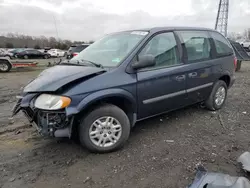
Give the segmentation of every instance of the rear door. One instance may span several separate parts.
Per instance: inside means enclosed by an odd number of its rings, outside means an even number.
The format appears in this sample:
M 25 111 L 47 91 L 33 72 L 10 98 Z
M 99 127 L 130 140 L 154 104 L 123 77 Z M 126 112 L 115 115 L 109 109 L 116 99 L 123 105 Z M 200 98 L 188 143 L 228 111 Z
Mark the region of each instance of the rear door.
M 32 58 L 37 58 L 38 54 L 36 50 L 29 50 L 29 57 Z
M 213 50 L 209 33 L 206 31 L 178 31 L 177 33 L 181 40 L 185 56 L 185 61 L 187 65 L 186 67 L 187 75 L 187 85 L 186 87 L 190 105 L 191 104 L 196 103 L 204 100 L 208 97 L 212 89 L 215 78 L 214 72 L 216 72 L 215 69 L 219 68 L 219 64 L 217 66 L 213 60 Z
M 137 85 L 138 115 L 138 119 L 141 119 L 164 112 L 185 106 L 186 102 L 186 93 L 185 89 L 186 83 L 186 77 L 185 72 L 183 69 L 183 63 L 180 59 L 179 54 L 179 50 L 181 50 L 180 43 L 177 46 L 177 41 L 175 36 L 173 32 L 166 32 L 157 34 L 151 38 L 138 55 L 139 60 L 142 55 L 153 55 L 156 59 L 156 64 L 154 67 L 144 68 L 137 71 Z

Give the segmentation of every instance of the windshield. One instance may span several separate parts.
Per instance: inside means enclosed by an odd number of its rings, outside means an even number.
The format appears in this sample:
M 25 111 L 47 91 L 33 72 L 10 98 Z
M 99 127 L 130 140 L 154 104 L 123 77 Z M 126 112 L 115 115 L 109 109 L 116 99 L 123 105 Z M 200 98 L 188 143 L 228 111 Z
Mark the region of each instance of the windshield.
M 131 31 L 129 32 L 123 32 L 110 35 L 108 35 L 92 44 L 87 48 L 81 52 L 76 56 L 70 60 L 70 63 L 84 63 L 84 61 L 88 61 L 93 62 L 97 64 L 99 64 L 104 67 L 114 67 L 119 65 L 122 61 L 131 51 L 142 39 L 144 39 L 148 32 L 142 31 Z

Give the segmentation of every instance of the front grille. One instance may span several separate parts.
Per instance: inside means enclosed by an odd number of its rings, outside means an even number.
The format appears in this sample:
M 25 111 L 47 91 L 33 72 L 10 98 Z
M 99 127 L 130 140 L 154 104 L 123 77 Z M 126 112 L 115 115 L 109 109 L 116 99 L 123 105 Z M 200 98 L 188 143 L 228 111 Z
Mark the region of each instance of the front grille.
M 59 111 L 55 112 L 51 111 L 39 111 L 38 114 L 38 118 L 40 122 L 40 126 L 42 127 L 47 126 L 52 127 L 56 129 L 65 128 L 63 127 L 67 126 L 68 120 L 64 111 Z

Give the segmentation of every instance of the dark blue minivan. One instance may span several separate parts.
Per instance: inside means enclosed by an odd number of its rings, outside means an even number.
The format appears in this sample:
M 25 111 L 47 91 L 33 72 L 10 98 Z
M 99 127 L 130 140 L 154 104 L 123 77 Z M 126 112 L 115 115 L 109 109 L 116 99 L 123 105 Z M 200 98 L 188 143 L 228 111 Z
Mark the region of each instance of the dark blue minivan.
M 234 74 L 236 61 L 234 51 L 228 40 L 221 34 L 213 30 L 201 28 L 173 27 L 157 28 L 119 32 L 105 36 L 91 45 L 74 58 L 44 71 L 25 87 L 13 111 L 13 116 L 21 110 L 38 130 L 41 135 L 57 137 L 71 137 L 77 135 L 82 145 L 94 152 L 110 152 L 123 146 L 129 136 L 131 129 L 137 121 L 197 103 L 203 103 L 210 110 L 218 110 L 224 105 L 227 95 L 227 91 L 233 84 L 235 80 Z

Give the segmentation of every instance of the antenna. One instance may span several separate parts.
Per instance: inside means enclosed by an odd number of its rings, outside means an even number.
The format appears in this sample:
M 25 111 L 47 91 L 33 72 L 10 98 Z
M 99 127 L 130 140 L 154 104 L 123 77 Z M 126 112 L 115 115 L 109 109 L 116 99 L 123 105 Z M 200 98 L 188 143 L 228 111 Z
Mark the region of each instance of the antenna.
M 228 19 L 229 4 L 229 0 L 219 0 L 219 4 L 217 16 L 216 20 L 215 29 L 216 30 L 223 34 L 226 38 L 227 37 L 227 33 Z

